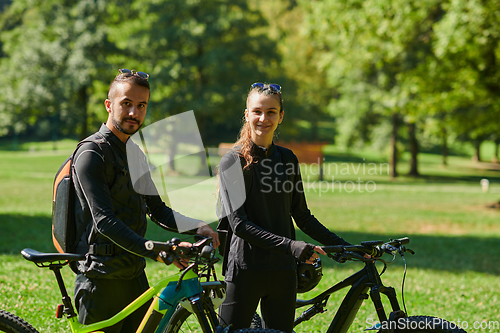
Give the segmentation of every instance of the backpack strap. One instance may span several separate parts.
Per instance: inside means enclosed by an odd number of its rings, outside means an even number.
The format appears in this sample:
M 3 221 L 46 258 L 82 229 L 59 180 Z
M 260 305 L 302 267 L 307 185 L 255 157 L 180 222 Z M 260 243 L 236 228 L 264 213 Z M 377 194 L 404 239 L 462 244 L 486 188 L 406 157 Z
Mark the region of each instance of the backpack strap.
M 73 162 L 76 154 L 80 147 L 85 143 L 91 142 L 96 143 L 103 155 L 105 164 L 105 175 L 107 184 L 110 189 L 112 187 L 116 179 L 116 169 L 120 170 L 123 172 L 128 172 L 124 166 L 123 168 L 123 162 L 121 168 L 118 160 L 117 155 L 112 147 L 110 142 L 99 132 L 94 134 L 79 142 L 76 148 L 71 157 L 71 168 L 70 177 L 73 178 L 73 170 L 74 166 Z M 80 227 L 82 228 L 77 228 L 76 241 L 76 245 L 79 242 L 88 226 Z M 73 214 L 77 213 L 73 207 Z M 109 161 L 113 161 L 110 164 Z
M 116 172 L 115 168 L 120 171 L 126 175 L 128 172 L 122 159 L 118 157 L 113 148 L 110 142 L 106 139 L 102 133 L 98 132 L 94 135 L 100 137 L 95 139 L 88 140 L 97 144 L 103 153 L 105 165 L 106 178 L 109 188 L 112 187 L 116 179 Z

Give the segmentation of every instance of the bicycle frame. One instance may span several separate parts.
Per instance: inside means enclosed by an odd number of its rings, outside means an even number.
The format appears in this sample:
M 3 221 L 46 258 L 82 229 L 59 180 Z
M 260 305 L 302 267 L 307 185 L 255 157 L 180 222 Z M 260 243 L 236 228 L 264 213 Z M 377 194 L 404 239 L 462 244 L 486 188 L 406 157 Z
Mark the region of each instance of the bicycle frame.
M 153 300 L 136 333 L 152 333 L 158 330 L 162 331 L 165 327 L 174 313 L 178 303 L 188 307 L 196 315 L 204 333 L 212 333 L 219 324 L 213 306 L 212 301 L 208 298 L 202 298 L 203 289 L 216 290 L 224 284 L 220 281 L 214 281 L 200 282 L 200 276 L 195 272 L 196 264 L 192 264 L 182 271 L 165 278 L 149 289 L 118 313 L 109 319 L 87 325 L 79 323 L 75 312 L 61 275 L 60 271 L 67 263 L 52 263 L 47 265 L 36 263 L 40 267 L 49 267 L 54 273 L 62 296 L 63 304 L 58 307 L 58 318 L 62 318 L 61 310 L 66 314 L 72 333 L 80 333 L 99 332 L 100 329 L 112 326 L 124 319 L 152 299 Z M 208 313 L 205 313 L 205 309 L 209 309 Z
M 182 271 L 164 279 L 146 291 L 121 311 L 114 316 L 106 320 L 88 325 L 79 323 L 76 316 L 68 318 L 72 333 L 85 333 L 94 332 L 106 327 L 116 324 L 131 314 L 136 310 L 153 298 L 153 301 L 146 315 L 137 332 L 154 332 L 157 327 L 163 327 L 168 322 L 180 300 L 193 297 L 199 295 L 202 291 L 198 275 L 191 271 L 189 271 L 181 278 Z M 176 288 L 181 280 L 180 289 Z
M 387 317 L 381 299 L 381 294 L 387 295 L 394 313 L 401 316 L 401 310 L 396 295 L 395 289 L 391 287 L 387 287 L 383 285 L 374 262 L 365 262 L 365 267 L 344 280 L 339 282 L 311 300 L 297 300 L 296 304 L 296 308 L 312 305 L 312 307 L 302 313 L 294 322 L 294 327 L 304 321 L 308 320 L 317 314 L 323 312 L 330 295 L 349 286 L 352 286 L 344 298 L 330 326 L 326 333 L 343 333 L 347 332 L 353 321 L 361 305 L 364 300 L 370 298 L 374 304 L 380 322 L 386 321 Z

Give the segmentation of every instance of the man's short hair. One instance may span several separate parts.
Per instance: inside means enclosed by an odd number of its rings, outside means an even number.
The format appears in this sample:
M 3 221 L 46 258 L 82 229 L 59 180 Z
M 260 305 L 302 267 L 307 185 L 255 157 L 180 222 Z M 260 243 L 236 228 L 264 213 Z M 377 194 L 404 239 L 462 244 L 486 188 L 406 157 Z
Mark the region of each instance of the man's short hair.
M 131 74 L 127 74 L 119 73 L 114 79 L 111 83 L 108 92 L 108 99 L 112 100 L 114 96 L 111 96 L 112 92 L 113 92 L 112 88 L 118 83 L 127 82 L 137 85 L 145 87 L 149 90 L 150 90 L 150 85 L 148 79 L 140 76 L 136 73 Z

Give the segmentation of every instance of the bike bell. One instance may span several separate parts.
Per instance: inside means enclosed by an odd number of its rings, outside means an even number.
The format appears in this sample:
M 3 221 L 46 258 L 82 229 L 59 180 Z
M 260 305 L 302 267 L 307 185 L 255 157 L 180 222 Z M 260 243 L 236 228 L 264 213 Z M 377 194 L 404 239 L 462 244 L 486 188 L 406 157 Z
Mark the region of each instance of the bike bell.
M 297 293 L 304 293 L 313 289 L 320 281 L 323 275 L 322 272 L 322 266 L 320 258 L 317 258 L 312 264 L 308 264 L 303 262 L 297 262 Z

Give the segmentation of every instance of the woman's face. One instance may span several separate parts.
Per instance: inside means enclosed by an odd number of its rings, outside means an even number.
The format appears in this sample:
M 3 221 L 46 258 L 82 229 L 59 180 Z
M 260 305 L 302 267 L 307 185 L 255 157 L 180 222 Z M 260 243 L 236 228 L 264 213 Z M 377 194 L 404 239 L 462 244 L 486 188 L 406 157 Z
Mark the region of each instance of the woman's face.
M 282 121 L 284 113 L 280 109 L 280 103 L 278 97 L 274 95 L 268 95 L 257 93 L 251 93 L 247 100 L 247 108 L 245 112 L 245 118 L 251 128 L 253 141 L 257 144 L 263 139 L 265 144 L 266 142 L 272 142 L 272 138 L 277 127 Z

